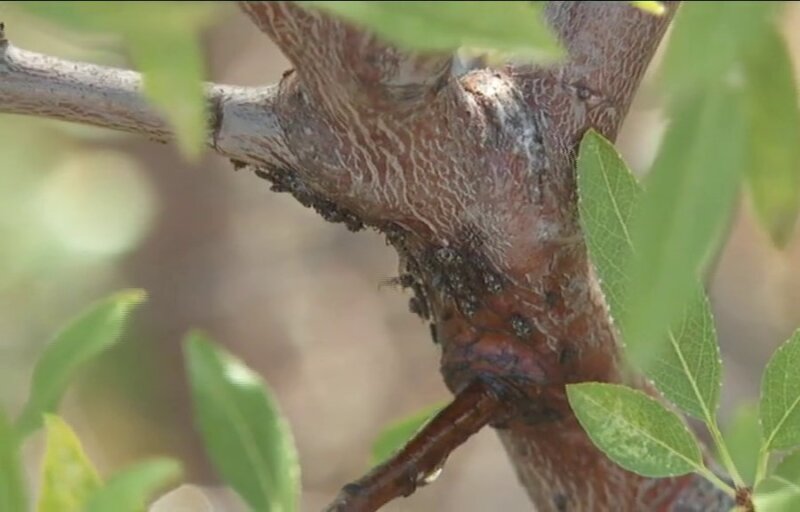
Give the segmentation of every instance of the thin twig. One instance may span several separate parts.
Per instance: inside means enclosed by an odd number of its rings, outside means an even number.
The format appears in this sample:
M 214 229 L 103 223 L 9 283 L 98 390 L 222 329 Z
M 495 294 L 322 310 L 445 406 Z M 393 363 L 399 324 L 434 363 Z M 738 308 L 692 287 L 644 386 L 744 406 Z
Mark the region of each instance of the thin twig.
M 0 113 L 30 115 L 86 124 L 145 136 L 160 142 L 170 142 L 173 138 L 173 130 L 164 116 L 142 96 L 142 76 L 138 72 L 64 60 L 16 48 L 6 40 L 4 27 L 0 27 Z M 209 112 L 209 129 L 208 146 L 230 158 L 257 165 L 277 165 L 289 168 L 293 163 L 277 114 L 278 87 L 255 88 L 208 84 L 206 90 Z
M 419 487 L 432 482 L 437 476 L 450 453 L 486 425 L 495 416 L 502 405 L 482 381 L 476 380 L 456 396 L 454 400 L 421 429 L 407 445 L 389 460 L 375 468 L 362 478 L 345 486 L 332 504 L 326 508 L 326 512 L 372 512 L 395 498 L 412 494 Z

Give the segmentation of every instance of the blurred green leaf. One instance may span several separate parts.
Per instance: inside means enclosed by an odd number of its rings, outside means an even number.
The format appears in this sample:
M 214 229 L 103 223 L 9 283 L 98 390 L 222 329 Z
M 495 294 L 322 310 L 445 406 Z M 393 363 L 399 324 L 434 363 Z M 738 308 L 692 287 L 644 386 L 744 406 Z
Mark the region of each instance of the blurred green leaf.
M 117 342 L 123 331 L 130 312 L 146 298 L 143 290 L 126 290 L 117 293 L 93 305 L 66 326 L 45 349 L 39 358 L 34 369 L 29 400 L 16 424 L 17 432 L 23 438 L 41 425 L 43 414 L 53 412 L 76 370 L 83 364 Z
M 589 382 L 567 385 L 567 393 L 570 404 L 578 420 L 593 442 L 600 449 L 612 460 L 623 468 L 641 475 L 653 478 L 675 476 L 703 469 L 702 457 L 698 444 L 681 419 L 657 401 L 638 390 L 615 384 Z
M 408 441 L 434 416 L 446 405 L 444 404 L 437 404 L 428 407 L 412 415 L 394 422 L 387 426 L 379 435 L 372 445 L 372 464 L 377 465 L 388 459 Z
M 759 408 L 761 421 L 763 442 L 763 450 L 768 451 L 792 448 L 800 444 L 800 370 L 800 329 L 776 351 L 767 365 L 762 379 L 760 404 Z
M 118 34 L 125 39 L 135 65 L 143 72 L 145 93 L 152 102 L 165 113 L 175 129 L 179 146 L 186 156 L 196 157 L 204 147 L 206 136 L 206 105 L 204 99 L 202 82 L 204 71 L 197 33 L 213 21 L 217 6 L 210 2 L 135 2 L 129 1 L 107 2 L 38 2 L 18 2 L 27 12 L 74 30 Z
M 91 495 L 100 487 L 101 481 L 95 469 L 84 453 L 81 443 L 73 431 L 61 418 L 51 415 L 45 415 L 46 447 L 42 470 L 41 490 L 37 507 L 38 512 L 54 512 L 77 511 L 82 509 Z
M 665 90 L 674 95 L 694 92 L 700 90 L 712 91 L 722 82 L 731 78 L 731 73 L 742 60 L 742 51 L 757 44 L 777 10 L 781 2 L 758 1 L 736 2 L 694 1 L 682 3 L 676 14 L 663 63 Z
M 639 208 L 631 229 L 631 237 L 636 251 L 630 266 L 630 283 L 620 324 L 624 339 L 632 347 L 628 354 L 639 367 L 646 369 L 655 356 L 654 351 L 645 349 L 663 337 L 698 294 L 697 284 L 716 249 L 729 220 L 743 168 L 744 129 L 740 112 L 734 107 L 737 97 L 730 92 L 716 91 L 684 103 L 674 116 L 654 165 L 647 178 Z
M 745 104 L 748 116 L 748 136 L 747 183 L 756 214 L 777 246 L 785 246 L 793 232 L 800 206 L 800 111 L 798 107 L 798 96 L 789 51 L 781 35 L 774 29 L 765 32 L 757 47 L 749 49 L 745 63 Z
M 24 472 L 20 455 L 20 443 L 12 426 L 5 415 L 4 411 L 0 410 L 0 511 L 27 511 L 27 495 L 24 477 Z
M 271 392 L 261 378 L 239 361 L 217 347 L 203 335 L 196 333 L 190 336 L 186 344 L 186 354 L 196 421 L 205 443 L 208 454 L 222 477 L 243 497 L 253 509 L 261 511 L 293 511 L 297 509 L 297 501 L 300 488 L 298 460 L 290 430 L 280 413 Z
M 538 58 L 556 58 L 562 54 L 555 37 L 542 16 L 542 2 L 506 1 L 483 1 L 463 2 L 451 1 L 429 2 L 373 1 L 306 1 L 301 3 L 331 12 L 351 21 L 366 26 L 390 42 L 413 50 L 448 51 L 467 46 L 501 50 Z
M 756 404 L 744 404 L 739 406 L 724 433 L 724 438 L 729 448 L 732 459 L 748 486 L 754 483 L 755 472 L 758 460 L 761 435 L 758 419 L 758 409 Z
M 628 282 L 629 264 L 634 253 L 633 242 L 629 231 L 642 190 L 637 181 L 611 143 L 591 129 L 582 140 L 577 164 L 580 218 L 592 261 L 596 269 L 613 318 L 624 318 L 624 298 Z M 709 423 L 713 422 L 718 403 L 721 384 L 721 365 L 716 335 L 708 301 L 698 289 L 695 299 L 690 302 L 683 315 L 664 338 L 654 338 L 645 343 L 640 340 L 625 341 L 629 353 L 649 353 L 654 355 L 646 373 L 666 397 L 686 412 Z
M 184 154 L 196 159 L 204 148 L 207 131 L 206 121 L 207 116 L 203 82 L 204 68 L 203 58 L 195 36 L 190 29 L 182 23 L 162 33 L 156 39 L 151 32 L 139 32 L 130 35 L 130 52 L 135 63 L 144 73 L 144 90 L 151 101 L 164 112 L 171 121 L 176 132 L 179 145 Z
M 770 512 L 797 512 L 800 508 L 800 452 L 794 452 L 783 459 L 769 476 L 757 486 L 754 501 L 756 510 Z
M 93 494 L 86 505 L 85 512 L 144 512 L 148 502 L 155 494 L 159 490 L 169 485 L 179 478 L 181 473 L 181 467 L 177 462 L 169 459 L 155 459 L 150 461 L 142 462 L 111 477 L 107 483 Z

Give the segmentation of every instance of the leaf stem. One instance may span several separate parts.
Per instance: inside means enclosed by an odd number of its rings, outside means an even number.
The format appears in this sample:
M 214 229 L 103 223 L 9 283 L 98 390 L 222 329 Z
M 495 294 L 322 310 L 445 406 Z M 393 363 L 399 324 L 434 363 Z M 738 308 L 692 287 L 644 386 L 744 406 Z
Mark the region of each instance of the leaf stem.
M 723 465 L 733 480 L 736 488 L 744 488 L 746 485 L 733 460 L 720 430 L 715 416 L 709 416 L 707 424 L 708 428 L 716 447 Z
M 757 486 L 765 477 L 767 472 L 769 459 L 769 451 L 765 449 L 765 446 L 762 446 L 759 451 L 759 455 L 753 487 Z
M 722 490 L 731 497 L 734 498 L 736 497 L 736 489 L 720 478 L 708 468 L 703 466 L 698 469 L 698 474 L 707 479 L 717 487 Z

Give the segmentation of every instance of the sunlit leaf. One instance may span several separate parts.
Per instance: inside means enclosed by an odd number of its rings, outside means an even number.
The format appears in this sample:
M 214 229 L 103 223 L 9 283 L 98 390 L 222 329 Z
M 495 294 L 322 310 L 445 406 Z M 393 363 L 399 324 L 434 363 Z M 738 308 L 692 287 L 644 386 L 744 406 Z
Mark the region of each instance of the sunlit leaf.
M 702 468 L 702 456 L 697 442 L 679 417 L 652 398 L 639 391 L 620 385 L 600 383 L 581 383 L 567 386 L 568 399 L 578 420 L 593 442 L 600 449 L 612 460 L 627 470 L 649 477 L 664 477 L 682 475 Z
M 744 404 L 737 409 L 730 423 L 724 433 L 724 438 L 734 462 L 745 482 L 752 485 L 754 481 L 756 467 L 758 459 L 761 434 L 758 419 L 758 409 L 756 404 Z
M 85 512 L 145 512 L 148 503 L 158 491 L 175 482 L 181 474 L 181 467 L 177 462 L 169 459 L 155 459 L 146 462 L 142 462 L 111 477 L 106 484 L 94 493 L 86 505 Z
M 604 294 L 614 318 L 624 318 L 624 298 L 629 281 L 629 265 L 634 251 L 630 228 L 642 191 L 635 178 L 611 143 L 590 129 L 582 140 L 577 164 L 580 218 L 592 261 L 597 271 Z M 711 421 L 718 406 L 721 383 L 721 363 L 710 307 L 700 290 L 685 309 L 683 314 L 664 338 L 650 340 L 646 343 L 625 340 L 629 353 L 651 353 L 653 357 L 646 373 L 666 397 L 686 412 L 707 422 Z
M 217 347 L 201 334 L 192 334 L 185 345 L 196 421 L 211 460 L 224 480 L 243 497 L 254 510 L 290 512 L 296 510 L 300 486 L 297 456 L 289 427 L 281 415 L 270 391 L 260 377 L 239 361 Z
M 645 370 L 656 354 L 647 347 L 662 339 L 697 295 L 698 282 L 720 242 L 731 214 L 743 169 L 744 128 L 740 111 L 731 105 L 738 99 L 732 92 L 719 91 L 713 94 L 701 95 L 683 104 L 675 113 L 658 156 L 646 181 L 640 205 L 630 231 L 636 252 L 630 266 L 630 282 L 620 326 L 624 338 L 630 347 L 629 357 Z
M 760 414 L 764 449 L 768 451 L 791 448 L 800 445 L 800 370 L 800 329 L 776 351 L 767 365 L 762 379 L 760 404 L 759 409 Z
M 74 432 L 63 420 L 56 416 L 49 415 L 45 416 L 46 446 L 42 470 L 41 489 L 37 508 L 37 512 L 58 512 L 82 510 L 89 498 L 101 485 L 99 476 L 84 452 L 81 444 Z
M 665 7 L 662 2 L 656 1 L 631 1 L 630 3 L 634 6 L 646 12 L 656 15 L 663 15 L 666 11 Z
M 748 117 L 748 138 L 747 182 L 755 212 L 776 245 L 783 246 L 789 241 L 796 223 L 800 201 L 800 111 L 798 107 L 798 94 L 788 49 L 780 34 L 775 30 L 768 30 L 757 47 L 749 49 L 745 63 L 745 101 Z
M 17 436 L 5 415 L 4 411 L 0 410 L 0 511 L 27 511 L 27 495 L 24 478 L 24 473 L 20 453 L 20 444 Z
M 59 401 L 75 372 L 79 367 L 117 342 L 123 331 L 130 312 L 144 300 L 146 294 L 141 290 L 127 290 L 115 294 L 89 308 L 66 326 L 48 345 L 38 360 L 34 369 L 29 400 L 17 422 L 17 430 L 23 438 L 41 425 L 43 414 L 55 411 Z
M 800 510 L 800 452 L 795 452 L 785 457 L 768 477 L 757 486 L 754 501 L 756 510 L 770 512 L 795 512 Z
M 187 156 L 197 156 L 204 146 L 206 135 L 206 107 L 202 92 L 204 68 L 198 41 L 198 33 L 213 21 L 217 6 L 211 2 L 135 2 L 129 1 L 109 2 L 17 2 L 29 12 L 68 28 L 80 31 L 116 34 L 124 39 L 134 63 L 145 75 L 145 93 L 165 114 L 176 130 L 177 142 Z
M 404 446 L 407 441 L 418 431 L 437 413 L 445 406 L 442 404 L 436 404 L 391 424 L 384 429 L 372 445 L 372 464 L 375 465 L 379 464 L 386 460 L 398 450 Z
M 326 10 L 369 28 L 392 43 L 415 50 L 446 51 L 466 46 L 509 51 L 538 58 L 554 58 L 561 54 L 556 39 L 542 16 L 542 2 L 504 1 L 484 1 L 462 2 L 452 1 L 430 2 L 368 1 L 308 1 L 303 4 Z

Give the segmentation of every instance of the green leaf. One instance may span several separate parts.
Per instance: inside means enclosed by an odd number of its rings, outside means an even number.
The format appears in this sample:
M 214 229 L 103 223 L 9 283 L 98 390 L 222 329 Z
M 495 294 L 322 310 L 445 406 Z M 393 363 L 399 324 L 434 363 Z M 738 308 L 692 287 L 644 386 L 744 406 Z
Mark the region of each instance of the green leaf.
M 746 483 L 750 485 L 754 483 L 755 472 L 758 460 L 761 434 L 758 419 L 758 409 L 756 404 L 744 404 L 737 409 L 724 434 L 725 441 L 730 450 L 730 454 Z
M 650 349 L 652 343 L 658 343 L 698 294 L 697 284 L 717 247 L 730 217 L 743 168 L 744 130 L 740 110 L 732 107 L 737 99 L 733 93 L 722 90 L 697 97 L 681 105 L 671 123 L 659 154 L 648 177 L 637 214 L 631 229 L 631 235 L 636 252 L 630 266 L 630 283 L 619 328 L 629 348 L 628 354 L 635 363 L 645 370 L 657 352 Z
M 674 95 L 701 90 L 711 90 L 730 77 L 737 64 L 741 63 L 743 51 L 756 45 L 779 7 L 780 2 L 732 2 L 695 1 L 682 3 L 672 24 L 672 30 L 663 63 L 665 89 Z
M 134 63 L 144 73 L 144 93 L 163 112 L 174 127 L 180 149 L 189 157 L 197 157 L 204 147 L 206 136 L 206 109 L 202 83 L 204 68 L 198 41 L 198 33 L 214 20 L 217 6 L 210 2 L 141 2 L 120 1 L 116 2 L 18 2 L 23 8 L 34 15 L 82 33 L 93 32 L 116 34 L 124 37 Z
M 469 2 L 447 1 L 433 2 L 369 1 L 307 1 L 300 3 L 331 12 L 353 22 L 366 26 L 390 42 L 409 49 L 427 51 L 450 51 L 462 46 L 469 46 L 507 51 L 538 58 L 556 58 L 562 54 L 555 37 L 542 16 L 542 2 L 504 1 L 477 1 Z
M 577 163 L 580 219 L 592 261 L 598 273 L 604 294 L 614 319 L 623 317 L 624 299 L 628 282 L 628 267 L 634 251 L 630 228 L 637 203 L 642 193 L 640 185 L 612 144 L 591 128 L 582 139 Z
M 647 477 L 670 477 L 703 470 L 702 456 L 696 440 L 679 417 L 652 398 L 641 392 L 621 385 L 600 383 L 581 383 L 567 386 L 568 399 L 580 423 L 595 445 L 611 459 L 625 469 Z
M 761 386 L 760 413 L 763 441 L 763 449 L 767 451 L 787 449 L 800 445 L 800 371 L 800 330 L 797 330 L 791 338 L 776 351 L 767 365 L 764 374 Z
M 195 333 L 190 336 L 186 344 L 186 354 L 196 421 L 211 459 L 224 480 L 240 494 L 253 509 L 261 511 L 279 511 L 290 512 L 296 510 L 300 486 L 297 456 L 289 427 L 281 415 L 270 391 L 261 378 L 236 359 L 217 347 L 203 335 Z
M 372 464 L 377 465 L 387 460 L 408 441 L 434 416 L 444 407 L 444 404 L 437 404 L 428 407 L 412 415 L 392 423 L 383 430 L 375 441 L 372 446 Z
M 71 428 L 59 417 L 51 415 L 45 415 L 46 447 L 42 472 L 41 491 L 37 508 L 38 512 L 54 512 L 77 511 L 82 509 L 91 495 L 100 487 L 101 481 L 95 469 L 84 453 L 81 443 Z
M 0 408 L 0 511 L 27 511 L 27 495 L 24 477 L 24 471 L 21 460 L 19 440 L 4 412 Z
M 16 426 L 20 436 L 24 438 L 41 425 L 43 414 L 54 412 L 72 376 L 79 367 L 117 342 L 123 331 L 130 312 L 144 300 L 146 294 L 141 290 L 125 290 L 95 304 L 80 315 L 64 328 L 45 349 L 35 365 L 32 379 L 30 396 Z
M 700 290 L 696 289 L 678 322 L 668 331 L 666 348 L 653 359 L 646 373 L 666 397 L 685 412 L 710 424 L 714 421 L 719 402 L 722 379 L 722 366 L 717 338 L 710 306 L 708 300 Z
M 115 475 L 101 488 L 94 493 L 86 505 L 85 512 L 144 512 L 149 501 L 157 491 L 172 483 L 180 477 L 181 467 L 177 462 L 169 459 L 156 459 L 140 463 Z
M 152 32 L 133 32 L 129 37 L 131 43 L 130 52 L 138 68 L 144 71 L 144 90 L 151 102 L 162 110 L 173 124 L 180 148 L 188 157 L 197 158 L 204 148 L 207 131 L 206 123 L 207 115 L 203 83 L 204 67 L 203 58 L 195 36 L 188 27 L 182 23 L 171 27 L 156 38 Z
M 747 184 L 756 215 L 777 246 L 785 246 L 793 233 L 800 206 L 800 112 L 797 107 L 798 96 L 788 49 L 781 35 L 774 28 L 766 32 L 757 47 L 749 49 L 745 61 L 745 102 L 748 118 L 748 135 Z
M 611 143 L 591 129 L 582 140 L 577 164 L 580 220 L 585 234 L 589 251 L 612 315 L 615 319 L 624 318 L 624 298 L 628 285 L 629 264 L 634 254 L 630 228 L 642 191 L 637 181 Z M 647 374 L 666 397 L 686 412 L 707 422 L 712 422 L 718 405 L 721 385 L 721 362 L 711 311 L 707 300 L 698 289 L 694 298 L 665 338 L 653 338 L 647 343 L 631 343 L 625 338 L 628 350 L 653 353 L 653 360 L 647 369 Z
M 795 452 L 785 457 L 770 475 L 756 487 L 754 502 L 757 510 L 771 512 L 795 512 L 800 509 L 800 452 Z

